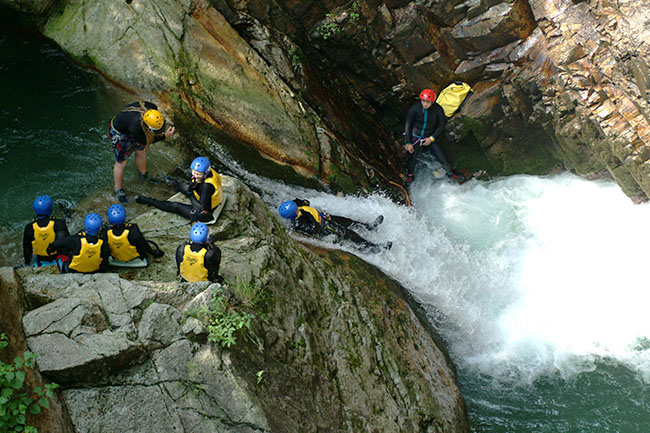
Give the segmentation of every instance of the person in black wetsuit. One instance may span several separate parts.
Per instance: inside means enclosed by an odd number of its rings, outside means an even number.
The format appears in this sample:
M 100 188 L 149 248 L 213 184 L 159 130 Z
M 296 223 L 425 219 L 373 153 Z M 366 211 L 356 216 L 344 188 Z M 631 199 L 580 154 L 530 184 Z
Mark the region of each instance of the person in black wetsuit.
M 390 241 L 380 245 L 368 241 L 350 228 L 354 225 L 359 225 L 364 227 L 368 230 L 373 230 L 384 221 L 382 214 L 372 223 L 363 223 L 342 216 L 332 215 L 321 212 L 310 206 L 310 201 L 296 198 L 290 201 L 286 201 L 281 204 L 278 209 L 281 216 L 293 221 L 292 228 L 296 231 L 312 236 L 323 237 L 332 234 L 336 235 L 336 241 L 340 242 L 341 239 L 350 241 L 360 249 L 373 253 L 378 253 L 382 248 L 389 249 L 393 246 Z
M 128 202 L 128 198 L 123 188 L 123 177 L 128 157 L 135 151 L 136 155 L 136 164 L 141 179 L 156 182 L 147 175 L 146 160 L 146 148 L 153 143 L 170 137 L 174 134 L 175 128 L 171 126 L 165 130 L 165 120 L 155 104 L 148 102 L 140 101 L 129 104 L 111 120 L 108 130 L 108 134 L 114 148 L 116 161 L 113 168 L 115 191 L 118 201 L 122 203 Z
M 222 282 L 223 278 L 218 274 L 221 260 L 221 251 L 218 247 L 211 245 L 208 239 L 209 229 L 204 223 L 195 223 L 190 230 L 190 241 L 180 244 L 176 251 L 176 262 L 178 270 L 178 274 L 182 281 L 191 282 L 207 281 L 218 282 Z
M 455 172 L 447 160 L 440 146 L 436 141 L 443 131 L 446 123 L 446 118 L 443 110 L 441 106 L 435 102 L 436 98 L 435 92 L 430 89 L 424 89 L 420 94 L 420 101 L 412 106 L 407 113 L 405 127 L 406 148 L 409 153 L 407 164 L 407 177 L 406 181 L 409 185 L 414 179 L 414 171 L 418 156 L 421 151 L 432 151 L 437 160 L 443 167 L 448 177 L 458 180 L 460 174 Z
M 51 197 L 47 195 L 43 195 L 36 198 L 33 203 L 33 208 L 36 214 L 36 218 L 30 223 L 25 226 L 23 238 L 23 252 L 25 265 L 32 265 L 36 267 L 48 264 L 54 264 L 57 255 L 51 255 L 47 253 L 47 247 L 56 240 L 62 239 L 69 236 L 68 228 L 64 220 L 57 219 L 51 216 L 53 209 L 53 201 Z
M 148 197 L 140 196 L 134 197 L 137 203 L 153 206 L 161 210 L 177 214 L 192 221 L 208 222 L 213 219 L 213 211 L 222 203 L 223 195 L 221 181 L 221 177 L 211 166 L 209 159 L 206 157 L 196 157 L 189 166 L 193 175 L 190 183 L 184 182 L 172 181 L 176 189 L 189 197 L 191 205 L 169 201 L 163 201 Z
M 111 255 L 115 259 L 123 262 L 127 262 L 139 258 L 143 260 L 148 264 L 147 255 L 148 254 L 154 257 L 161 257 L 165 254 L 159 249 L 153 249 L 144 237 L 137 224 L 131 223 L 126 223 L 126 212 L 123 206 L 116 204 L 110 206 L 107 213 L 111 228 L 107 230 L 106 235 Z
M 84 220 L 84 229 L 74 235 L 63 238 L 52 243 L 47 249 L 48 253 L 54 254 L 54 252 L 68 256 L 66 260 L 57 259 L 60 273 L 86 273 L 105 272 L 110 253 L 108 245 L 104 234 L 100 233 L 102 228 L 102 221 L 100 216 L 95 213 L 89 213 Z

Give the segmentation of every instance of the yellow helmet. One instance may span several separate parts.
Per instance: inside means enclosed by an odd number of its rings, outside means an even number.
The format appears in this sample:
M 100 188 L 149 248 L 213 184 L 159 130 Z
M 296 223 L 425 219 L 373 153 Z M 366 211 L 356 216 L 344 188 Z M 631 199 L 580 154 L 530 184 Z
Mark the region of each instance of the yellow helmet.
M 154 130 L 160 130 L 164 125 L 165 121 L 162 115 L 158 110 L 150 109 L 144 113 L 143 118 L 144 123 L 150 128 Z

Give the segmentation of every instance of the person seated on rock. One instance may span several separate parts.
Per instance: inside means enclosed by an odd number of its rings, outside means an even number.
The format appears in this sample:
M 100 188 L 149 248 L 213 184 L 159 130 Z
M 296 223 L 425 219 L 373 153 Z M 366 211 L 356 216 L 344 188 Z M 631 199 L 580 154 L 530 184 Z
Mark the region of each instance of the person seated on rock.
M 217 246 L 213 245 L 209 242 L 209 230 L 206 224 L 200 223 L 195 223 L 191 228 L 189 242 L 185 242 L 178 247 L 176 251 L 176 261 L 178 270 L 178 274 L 182 281 L 187 282 L 198 282 L 202 281 L 223 282 L 222 277 L 218 274 L 221 260 L 221 251 Z
M 25 265 L 31 265 L 35 267 L 53 265 L 55 264 L 56 255 L 51 255 L 47 253 L 47 249 L 50 244 L 56 240 L 69 236 L 68 228 L 64 220 L 51 217 L 54 203 L 51 197 L 47 195 L 41 195 L 34 200 L 33 204 L 33 208 L 36 215 L 32 223 L 27 224 L 24 229 L 23 242 L 23 252 Z
M 174 213 L 188 219 L 193 222 L 209 222 L 213 220 L 215 211 L 223 202 L 223 195 L 221 177 L 211 166 L 210 161 L 207 157 L 198 157 L 190 163 L 191 175 L 191 182 L 181 182 L 168 178 L 168 181 L 173 184 L 176 190 L 189 197 L 191 204 L 185 204 L 172 201 L 161 201 L 150 197 L 140 196 L 135 197 L 136 203 L 152 206 L 164 211 Z
M 57 264 L 61 273 L 86 273 L 105 272 L 110 254 L 109 248 L 104 234 L 101 234 L 102 224 L 102 218 L 96 213 L 90 213 L 85 217 L 84 224 L 84 229 L 75 234 L 53 242 L 47 249 L 49 255 L 56 252 L 62 255 L 57 258 Z
M 123 206 L 115 204 L 108 208 L 108 217 L 111 228 L 107 230 L 106 236 L 110 251 L 109 264 L 113 266 L 122 267 L 144 267 L 148 265 L 147 254 L 156 257 L 161 257 L 165 254 L 158 248 L 154 249 L 144 237 L 137 224 L 126 222 L 126 212 Z
M 351 226 L 356 225 L 364 227 L 368 230 L 375 230 L 377 226 L 383 222 L 383 216 L 379 215 L 373 223 L 364 223 L 341 216 L 333 215 L 321 212 L 310 206 L 309 200 L 297 199 L 283 202 L 279 207 L 279 212 L 281 216 L 292 221 L 292 229 L 311 236 L 324 237 L 334 233 L 336 237 L 335 243 L 344 240 L 349 240 L 360 250 L 373 253 L 377 253 L 382 249 L 389 249 L 393 246 L 390 241 L 380 245 L 368 241 L 351 229 Z

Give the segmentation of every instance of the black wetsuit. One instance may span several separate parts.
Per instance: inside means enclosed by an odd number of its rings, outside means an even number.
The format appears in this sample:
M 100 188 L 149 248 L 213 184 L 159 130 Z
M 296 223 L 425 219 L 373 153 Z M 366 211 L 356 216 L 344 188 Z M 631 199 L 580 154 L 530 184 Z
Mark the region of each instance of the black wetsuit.
M 160 254 L 153 250 L 142 234 L 137 224 L 128 223 L 129 233 L 127 237 L 128 242 L 135 247 L 140 257 L 141 258 L 145 258 L 147 254 L 151 255 L 156 258 Z M 125 224 L 120 225 L 113 225 L 111 228 L 115 236 L 119 236 L 125 231 Z
M 409 110 L 406 117 L 405 130 L 406 143 L 411 144 L 415 142 L 419 139 L 423 139 L 429 137 L 433 137 L 437 139 L 428 146 L 421 146 L 418 142 L 414 147 L 414 152 L 409 155 L 407 165 L 407 173 L 412 175 L 414 170 L 418 156 L 421 151 L 432 151 L 437 159 L 448 174 L 451 173 L 451 167 L 437 141 L 444 129 L 446 122 L 446 118 L 443 110 L 441 106 L 434 102 L 429 109 L 425 110 L 420 102 L 416 102 Z
M 112 122 L 115 129 L 119 133 L 127 135 L 140 145 L 146 145 L 146 136 L 142 128 L 142 113 L 135 111 L 122 111 L 116 115 Z M 144 104 L 145 108 L 149 109 L 158 110 L 157 106 L 150 102 L 145 101 Z M 156 141 L 164 140 L 165 136 L 164 133 L 154 135 Z M 125 109 L 132 107 L 139 107 L 140 102 L 135 102 L 126 106 Z
M 369 229 L 369 224 L 359 222 L 346 217 L 328 214 L 320 212 L 322 220 L 320 223 L 308 212 L 301 212 L 300 216 L 293 220 L 292 228 L 296 231 L 312 236 L 323 237 L 331 234 L 335 234 L 338 242 L 342 239 L 351 241 L 363 249 L 377 250 L 381 247 L 378 245 L 366 240 L 349 227 L 356 224 L 364 226 Z M 296 198 L 292 201 L 298 206 L 310 206 L 310 201 Z
M 219 276 L 219 272 L 221 257 L 221 251 L 218 247 L 209 244 L 193 243 L 188 241 L 180 245 L 179 246 L 176 251 L 176 261 L 178 272 L 176 273 L 180 276 L 180 268 L 184 255 L 185 246 L 190 244 L 190 248 L 194 253 L 199 251 L 207 246 L 207 251 L 204 257 L 203 267 L 208 271 L 208 280 L 212 282 L 219 282 L 223 279 Z
M 178 182 L 175 188 L 190 198 L 191 205 L 169 201 L 163 201 L 147 197 L 138 199 L 141 203 L 153 206 L 161 210 L 179 215 L 192 221 L 207 222 L 213 220 L 212 196 L 215 191 L 215 187 L 207 182 L 194 183 Z M 200 198 L 198 201 L 193 192 L 196 191 Z
M 75 234 L 56 241 L 49 246 L 48 250 L 53 250 L 66 255 L 70 258 L 79 254 L 82 246 L 81 240 L 84 236 L 88 242 L 95 245 L 100 238 L 103 242 L 100 255 L 102 259 L 98 272 L 105 272 L 110 254 L 109 246 L 104 232 L 100 233 L 100 235 L 94 235 L 86 234 L 82 231 Z M 69 267 L 66 272 L 76 273 L 79 272 Z
M 23 245 L 24 261 L 26 265 L 31 265 L 34 257 L 33 254 L 32 242 L 34 241 L 34 233 L 33 222 L 25 226 L 23 238 Z M 35 221 L 39 227 L 46 227 L 52 219 L 55 222 L 53 227 L 55 235 L 55 240 L 62 239 L 70 235 L 65 221 L 53 217 L 51 218 L 48 217 L 44 218 L 37 218 Z M 37 262 L 55 261 L 56 254 L 46 256 L 35 256 Z

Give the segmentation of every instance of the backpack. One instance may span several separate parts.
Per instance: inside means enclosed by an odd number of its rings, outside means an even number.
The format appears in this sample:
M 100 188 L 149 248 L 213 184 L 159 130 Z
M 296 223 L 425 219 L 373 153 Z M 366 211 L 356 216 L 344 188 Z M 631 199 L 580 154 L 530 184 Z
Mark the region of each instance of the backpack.
M 436 103 L 440 105 L 443 109 L 446 118 L 450 118 L 459 111 L 466 100 L 473 92 L 472 88 L 466 83 L 458 81 L 451 84 L 442 90 L 436 99 Z

